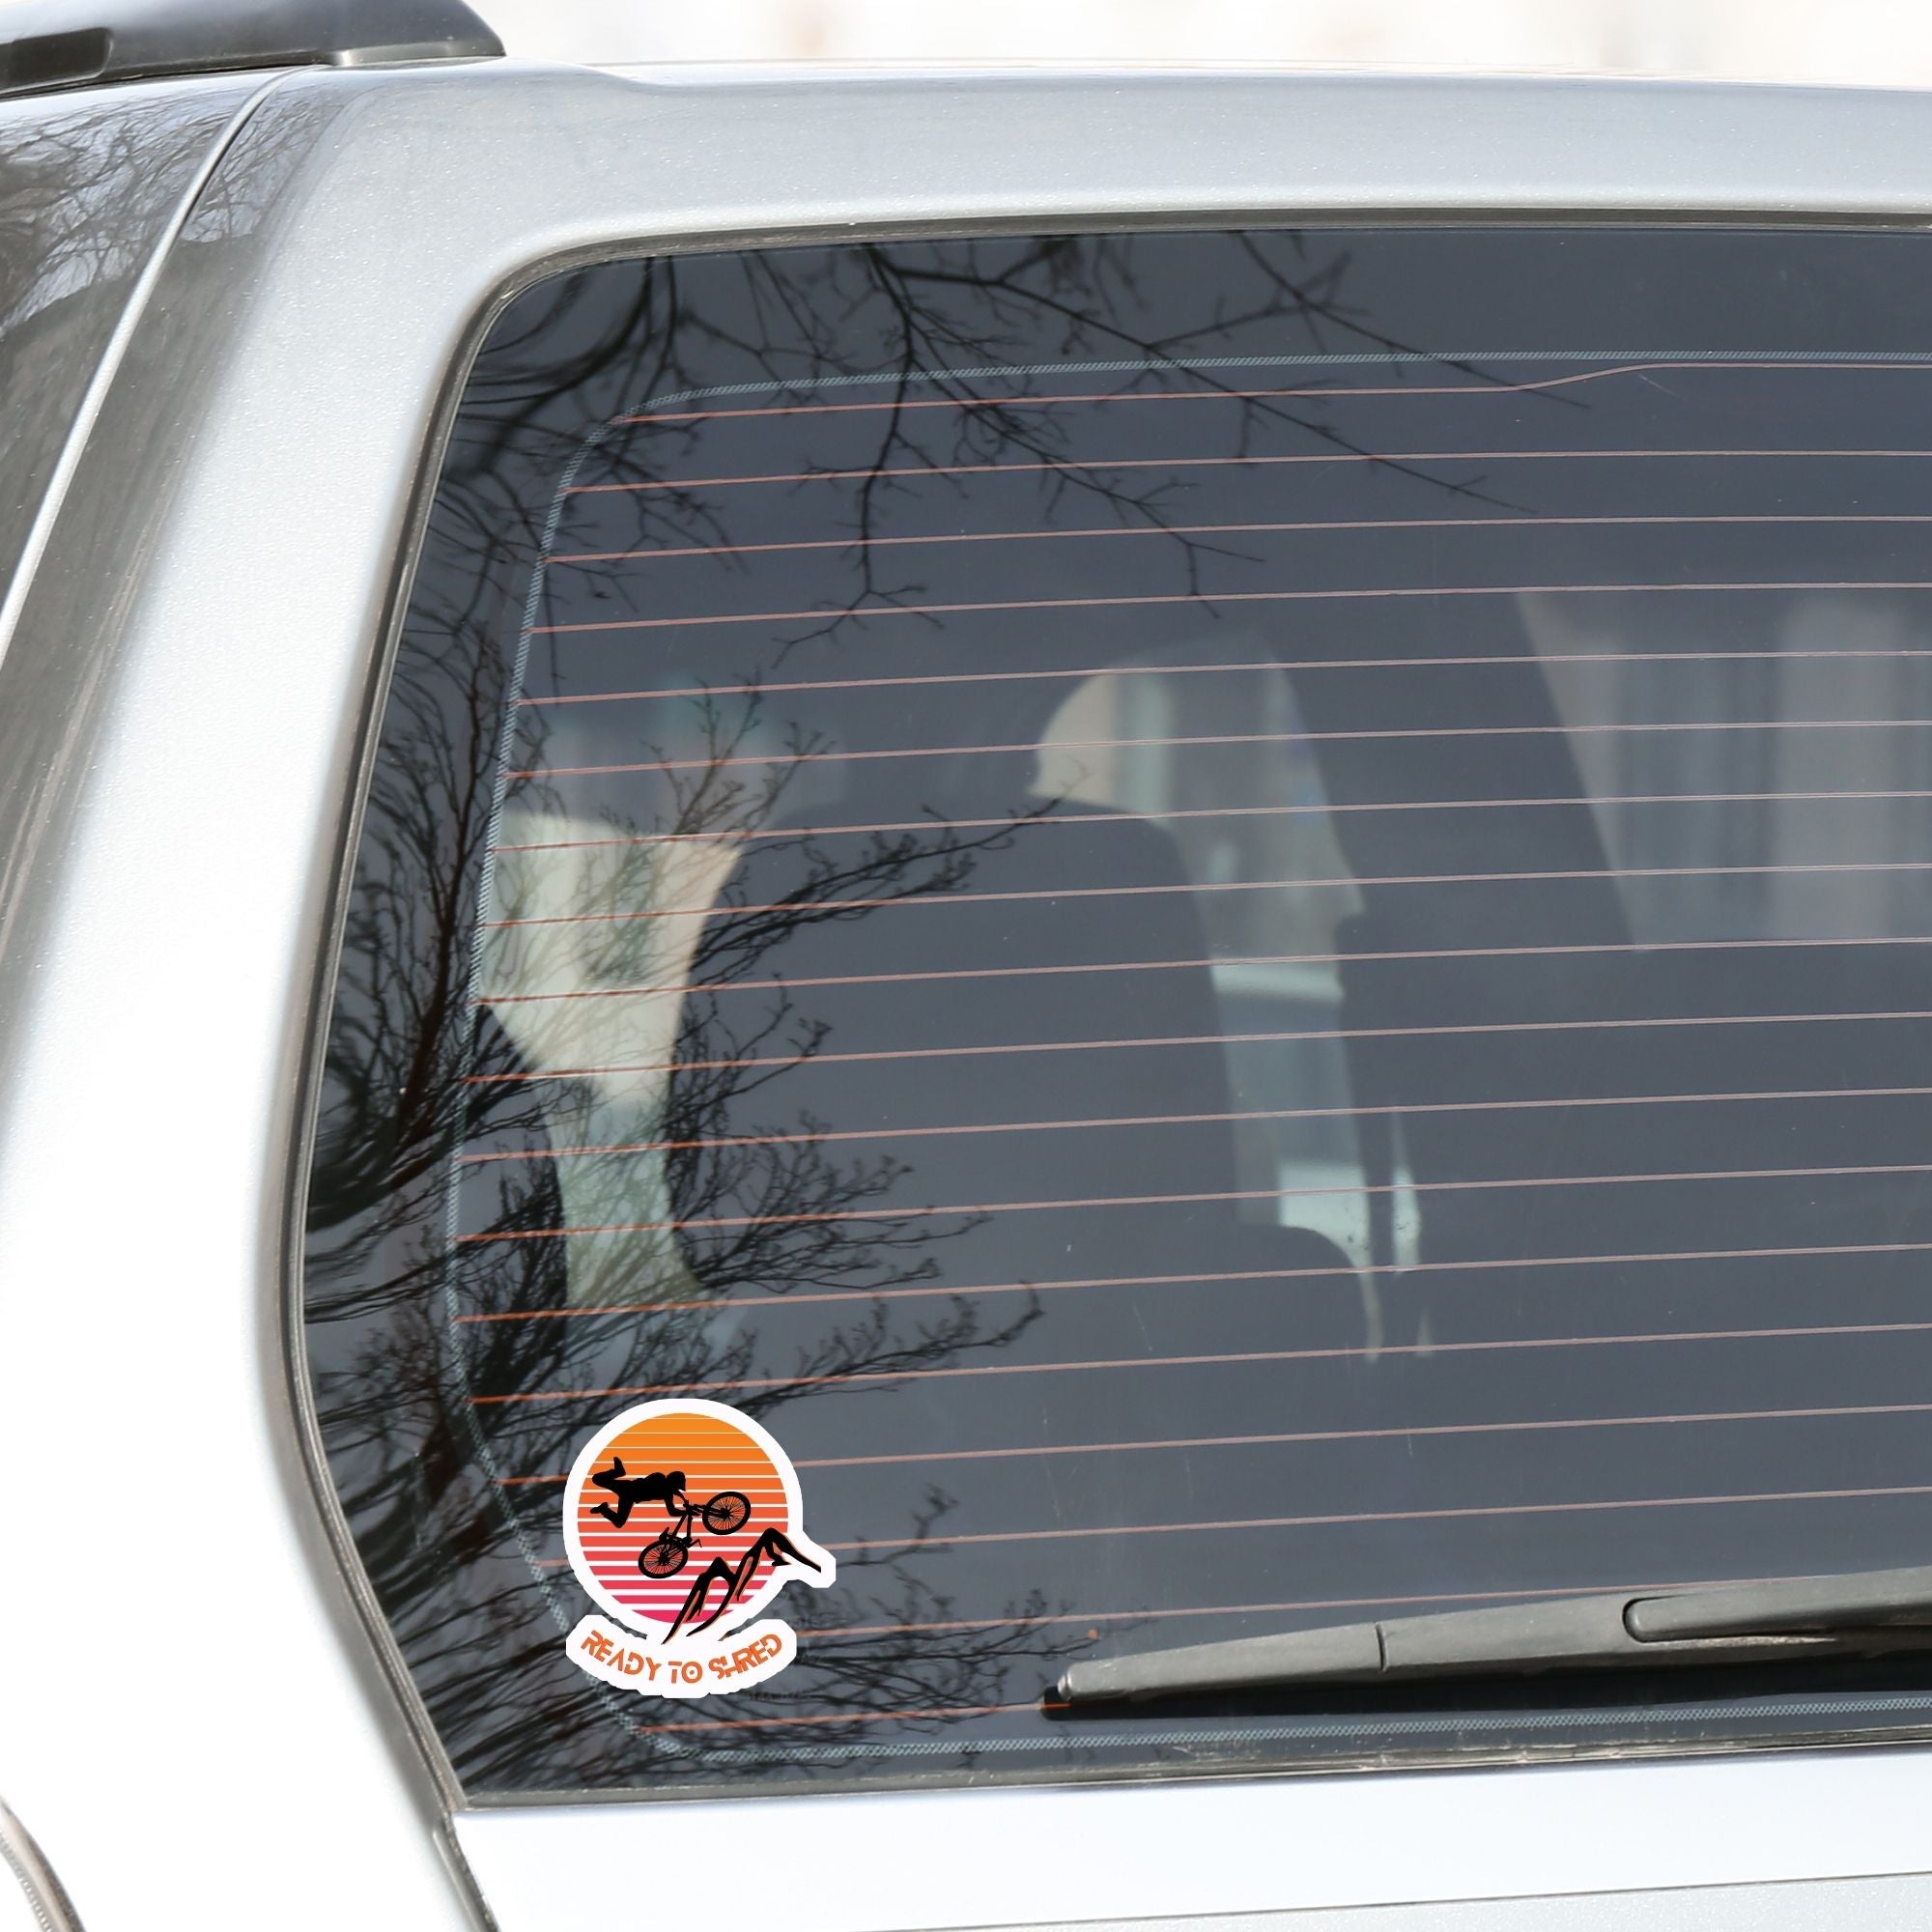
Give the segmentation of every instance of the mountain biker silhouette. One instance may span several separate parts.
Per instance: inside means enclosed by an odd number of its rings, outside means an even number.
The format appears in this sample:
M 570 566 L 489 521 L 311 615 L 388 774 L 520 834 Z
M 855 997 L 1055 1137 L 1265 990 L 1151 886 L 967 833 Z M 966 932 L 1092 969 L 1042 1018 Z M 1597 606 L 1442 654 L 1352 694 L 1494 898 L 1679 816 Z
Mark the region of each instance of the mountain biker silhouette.
M 604 1516 L 614 1527 L 623 1528 L 637 1505 L 653 1500 L 665 1503 L 668 1515 L 676 1514 L 673 1504 L 685 1491 L 684 1471 L 654 1472 L 639 1477 L 626 1477 L 622 1461 L 613 1455 L 610 1469 L 593 1472 L 589 1480 L 617 1498 L 615 1505 L 606 1502 L 594 1505 L 594 1513 Z

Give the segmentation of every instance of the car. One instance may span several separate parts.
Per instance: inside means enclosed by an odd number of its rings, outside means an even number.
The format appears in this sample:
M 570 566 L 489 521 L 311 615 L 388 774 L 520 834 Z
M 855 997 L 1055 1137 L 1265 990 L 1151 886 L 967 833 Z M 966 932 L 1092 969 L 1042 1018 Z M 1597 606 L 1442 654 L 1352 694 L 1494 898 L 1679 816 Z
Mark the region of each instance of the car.
M 1915 1925 L 1932 1910 L 1932 1437 L 1926 949 L 1932 942 L 1932 660 L 1923 95 L 1681 84 L 1222 71 L 555 68 L 512 60 L 456 0 L 48 5 L 6 16 L 0 535 L 0 1443 L 12 1557 L 0 1648 L 0 1833 L 22 1924 L 576 1927 L 662 1911 L 774 1916 L 808 1932 L 1208 1921 L 1336 1928 Z

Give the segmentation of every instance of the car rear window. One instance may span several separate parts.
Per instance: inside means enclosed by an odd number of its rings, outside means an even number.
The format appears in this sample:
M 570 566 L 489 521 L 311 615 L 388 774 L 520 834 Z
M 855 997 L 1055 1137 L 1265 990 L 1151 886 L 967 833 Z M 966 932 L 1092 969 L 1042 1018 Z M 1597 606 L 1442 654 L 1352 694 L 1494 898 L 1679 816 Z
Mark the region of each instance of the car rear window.
M 1317 1691 L 1065 1713 L 1044 1693 L 1071 1660 L 1327 1623 L 1612 1589 L 1843 1572 L 1922 1560 L 1932 1523 L 1932 243 L 1883 233 L 1445 230 L 957 239 L 613 261 L 540 282 L 497 318 L 464 387 L 401 630 L 355 863 L 317 1123 L 303 1287 L 305 1366 L 330 1471 L 380 1609 L 463 1786 L 483 1795 L 1101 1776 L 1863 1734 L 1924 1724 L 1932 1680 L 1913 1662 L 1604 1682 Z M 735 1695 L 643 1697 L 579 1669 L 565 1643 L 590 1606 L 565 1547 L 572 1463 L 628 1406 L 676 1397 L 728 1405 L 783 1445 L 836 1581 L 781 1598 L 798 1661 Z

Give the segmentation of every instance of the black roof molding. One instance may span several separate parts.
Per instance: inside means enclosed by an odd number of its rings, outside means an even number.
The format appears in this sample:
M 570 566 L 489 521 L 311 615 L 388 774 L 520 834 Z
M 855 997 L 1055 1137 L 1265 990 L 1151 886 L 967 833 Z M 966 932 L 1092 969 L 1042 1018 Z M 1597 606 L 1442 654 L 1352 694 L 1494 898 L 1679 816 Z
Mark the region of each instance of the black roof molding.
M 0 97 L 138 79 L 264 68 L 501 57 L 499 40 L 463 0 L 17 0 L 0 13 Z

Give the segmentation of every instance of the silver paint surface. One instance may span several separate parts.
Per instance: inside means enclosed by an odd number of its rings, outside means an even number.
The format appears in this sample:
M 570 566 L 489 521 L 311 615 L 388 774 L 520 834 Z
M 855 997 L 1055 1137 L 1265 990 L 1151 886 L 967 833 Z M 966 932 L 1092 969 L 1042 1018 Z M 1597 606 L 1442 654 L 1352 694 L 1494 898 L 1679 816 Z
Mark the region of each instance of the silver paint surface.
M 14 1812 L 0 1801 L 0 1864 L 15 1883 L 12 1889 L 0 1878 L 0 1932 L 82 1932 L 67 1894 L 31 1834 Z
M 405 552 L 446 402 L 488 313 L 509 288 L 565 261 L 619 251 L 871 232 L 1223 220 L 1719 217 L 1923 222 L 1932 216 L 1932 97 L 1675 86 L 1201 75 L 616 75 L 502 66 L 291 76 L 254 112 L 174 246 L 94 425 L 0 669 L 0 1446 L 11 1552 L 32 1551 L 34 1584 L 6 1602 L 0 1784 L 28 1808 L 92 1932 L 159 1923 L 458 1925 L 464 1910 L 436 1855 L 453 1794 L 379 1631 L 337 1568 L 347 1545 L 316 1471 L 289 1313 L 309 1083 L 351 818 Z M 1903 1872 L 1924 1864 L 1932 1752 L 1879 1751 L 1676 1764 L 761 1803 L 808 1848 L 827 1927 L 973 1925 L 1347 1905 L 1489 1894 Z M 458 1813 L 455 1831 L 505 1932 L 631 1915 L 673 1806 L 582 1806 Z M 62 1477 L 102 1426 L 128 1431 L 156 1477 L 145 1508 L 75 1509 Z M 111 1852 L 99 1838 L 103 1793 L 123 1794 Z
M 136 87 L 69 99 L 16 100 L 0 104 L 0 595 L 4 595 L 88 391 L 140 275 L 207 158 L 256 84 L 226 77 L 181 87 Z

